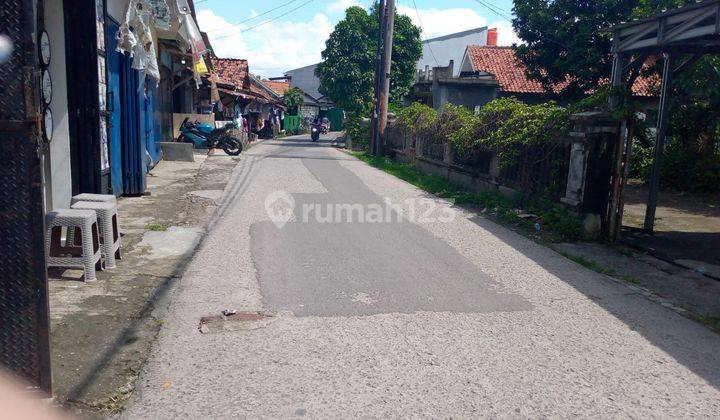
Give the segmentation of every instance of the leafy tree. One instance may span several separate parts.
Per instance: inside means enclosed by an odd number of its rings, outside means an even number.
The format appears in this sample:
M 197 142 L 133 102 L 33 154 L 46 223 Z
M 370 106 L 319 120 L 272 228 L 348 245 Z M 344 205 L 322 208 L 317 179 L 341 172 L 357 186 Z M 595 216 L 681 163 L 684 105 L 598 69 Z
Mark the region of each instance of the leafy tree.
M 297 114 L 298 108 L 302 103 L 303 101 L 303 94 L 302 90 L 296 87 L 293 87 L 285 92 L 282 99 L 285 106 L 289 112 L 295 111 Z
M 695 2 L 695 0 L 542 0 L 514 0 L 514 10 L 516 16 L 513 20 L 513 26 L 519 37 L 526 43 L 516 47 L 516 53 L 519 59 L 526 64 L 530 78 L 540 81 L 547 88 L 570 79 L 569 84 L 564 92 L 567 96 L 578 97 L 595 88 L 610 75 L 612 64 L 611 48 L 612 44 L 611 34 L 602 31 L 602 29 L 628 20 L 650 16 L 666 8 L 671 8 Z
M 514 28 L 526 44 L 517 46 L 517 57 L 527 65 L 529 77 L 541 81 L 546 88 L 568 79 L 572 81 L 563 94 L 579 97 L 589 90 L 597 90 L 599 85 L 609 78 L 612 64 L 611 49 L 611 34 L 602 32 L 602 29 L 624 21 L 648 17 L 665 10 L 695 3 L 695 0 L 598 0 L 594 1 L 560 0 L 514 0 L 516 17 L 513 21 Z M 720 190 L 720 57 L 707 55 L 677 76 L 672 85 L 669 136 L 662 165 L 663 185 L 706 190 Z M 646 177 L 652 162 L 652 142 L 636 142 L 635 165 Z M 659 72 L 663 60 L 658 60 L 655 67 L 645 73 Z M 679 61 L 690 57 L 685 54 Z
M 316 74 L 320 80 L 320 92 L 332 100 L 340 107 L 353 114 L 359 114 L 367 112 L 372 98 L 372 91 L 374 72 L 375 41 L 368 30 L 372 25 L 370 18 L 366 11 L 360 7 L 351 7 L 346 10 L 346 18 L 338 23 L 326 42 L 326 47 L 322 54 L 323 61 L 316 67 Z
M 323 61 L 317 66 L 316 73 L 320 80 L 320 92 L 350 113 L 358 115 L 366 114 L 370 111 L 372 103 L 376 53 L 377 52 L 378 8 L 375 4 L 369 13 L 360 7 L 351 7 L 347 9 L 345 18 L 337 24 L 326 43 L 326 47 L 322 54 Z M 394 34 L 391 69 L 390 100 L 397 103 L 409 91 L 416 74 L 416 64 L 422 53 L 422 45 L 420 39 L 420 29 L 413 25 L 409 17 L 395 13 Z

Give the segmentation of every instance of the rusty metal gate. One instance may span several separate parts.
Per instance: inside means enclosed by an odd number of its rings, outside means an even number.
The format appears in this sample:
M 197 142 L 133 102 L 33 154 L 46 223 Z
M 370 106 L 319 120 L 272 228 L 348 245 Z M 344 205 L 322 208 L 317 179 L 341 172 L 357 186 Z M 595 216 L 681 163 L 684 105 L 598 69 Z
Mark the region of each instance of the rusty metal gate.
M 43 144 L 39 131 L 41 127 L 38 73 L 38 47 L 36 43 L 39 11 L 37 0 L 5 0 L 0 11 L 0 33 L 12 41 L 14 49 L 8 61 L 0 64 L 0 363 L 47 393 L 52 394 L 50 363 L 47 279 L 44 252 L 44 219 L 41 163 L 39 151 Z

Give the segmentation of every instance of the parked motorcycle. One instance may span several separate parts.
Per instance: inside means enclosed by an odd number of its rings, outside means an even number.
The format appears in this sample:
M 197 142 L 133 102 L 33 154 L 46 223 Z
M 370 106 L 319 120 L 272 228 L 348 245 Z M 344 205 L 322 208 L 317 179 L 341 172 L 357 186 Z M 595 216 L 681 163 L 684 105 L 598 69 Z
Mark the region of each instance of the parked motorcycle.
M 236 123 L 229 123 L 221 128 L 214 128 L 210 123 L 190 122 L 187 116 L 183 121 L 180 127 L 180 135 L 178 138 L 178 142 L 192 143 L 195 148 L 221 148 L 227 154 L 233 156 L 239 155 L 242 151 L 242 142 L 235 137 L 229 134 L 229 131 L 237 127 Z

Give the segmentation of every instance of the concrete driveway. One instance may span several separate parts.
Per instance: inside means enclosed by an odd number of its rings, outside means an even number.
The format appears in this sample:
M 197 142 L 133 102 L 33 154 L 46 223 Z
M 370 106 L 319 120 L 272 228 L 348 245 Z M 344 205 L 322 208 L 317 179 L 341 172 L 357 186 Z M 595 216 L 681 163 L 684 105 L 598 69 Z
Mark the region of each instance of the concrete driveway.
M 124 415 L 129 418 L 446 417 L 716 417 L 720 410 L 720 336 L 600 274 L 588 270 L 492 222 L 454 207 L 328 146 L 329 142 L 312 143 L 305 137 L 266 142 L 244 154 L 224 194 L 216 219 L 170 300 L 157 343 L 139 381 L 134 400 Z M 237 310 L 238 315 L 220 316 L 223 309 Z

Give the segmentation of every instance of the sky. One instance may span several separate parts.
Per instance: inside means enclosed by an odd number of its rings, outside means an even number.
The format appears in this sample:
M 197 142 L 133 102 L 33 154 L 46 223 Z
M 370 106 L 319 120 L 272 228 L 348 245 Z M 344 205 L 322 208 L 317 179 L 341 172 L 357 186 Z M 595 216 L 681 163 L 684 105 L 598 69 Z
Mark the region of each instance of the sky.
M 201 30 L 208 33 L 213 48 L 218 56 L 223 57 L 248 59 L 251 73 L 266 77 L 282 76 L 285 71 L 319 62 L 327 39 L 337 22 L 343 19 L 345 10 L 350 6 L 357 5 L 368 9 L 373 0 L 267 0 L 260 2 L 252 2 L 245 0 L 195 0 L 198 22 Z M 510 45 L 520 41 L 513 32 L 509 20 L 512 16 L 512 0 L 396 0 L 399 13 L 408 15 L 415 24 L 423 29 L 423 39 L 439 36 L 484 26 L 498 27 L 499 45 Z

